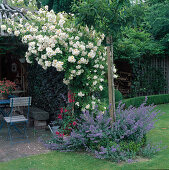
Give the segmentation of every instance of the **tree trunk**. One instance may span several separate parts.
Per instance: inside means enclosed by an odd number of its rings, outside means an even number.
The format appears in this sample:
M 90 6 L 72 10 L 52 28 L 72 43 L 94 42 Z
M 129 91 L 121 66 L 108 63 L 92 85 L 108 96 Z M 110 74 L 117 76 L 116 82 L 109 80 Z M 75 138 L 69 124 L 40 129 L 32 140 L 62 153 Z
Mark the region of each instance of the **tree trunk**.
M 108 92 L 109 98 L 110 116 L 112 119 L 112 124 L 115 120 L 114 113 L 115 109 L 115 105 L 114 92 L 114 85 L 113 70 L 113 47 L 112 49 L 112 53 L 111 50 L 111 45 L 112 45 L 111 43 L 112 37 L 108 37 L 107 35 L 106 39 L 107 45 L 107 55 L 108 59 L 107 57 L 108 67 Z

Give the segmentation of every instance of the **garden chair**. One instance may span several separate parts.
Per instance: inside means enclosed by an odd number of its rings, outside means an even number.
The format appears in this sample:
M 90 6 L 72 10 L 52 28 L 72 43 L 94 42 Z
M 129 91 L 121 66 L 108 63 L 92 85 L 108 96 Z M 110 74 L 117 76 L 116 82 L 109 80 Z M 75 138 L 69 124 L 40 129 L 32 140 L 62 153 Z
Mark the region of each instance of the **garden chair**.
M 29 108 L 31 104 L 31 97 L 18 97 L 16 98 L 10 98 L 10 107 L 11 109 L 9 114 L 8 117 L 4 117 L 4 119 L 7 124 L 8 128 L 8 132 L 9 138 L 11 143 L 13 143 L 13 139 L 15 139 L 16 138 L 12 137 L 12 130 L 14 130 L 20 134 L 24 139 L 25 137 L 27 141 L 28 140 L 27 131 L 26 133 L 27 129 L 28 122 L 29 116 Z M 14 115 L 14 111 L 15 109 L 13 108 L 18 107 L 23 107 L 21 106 L 27 107 L 26 111 L 27 112 L 23 114 L 25 115 Z M 19 125 L 23 125 L 23 129 L 20 129 L 22 128 L 17 126 Z M 26 114 L 26 118 L 25 116 Z

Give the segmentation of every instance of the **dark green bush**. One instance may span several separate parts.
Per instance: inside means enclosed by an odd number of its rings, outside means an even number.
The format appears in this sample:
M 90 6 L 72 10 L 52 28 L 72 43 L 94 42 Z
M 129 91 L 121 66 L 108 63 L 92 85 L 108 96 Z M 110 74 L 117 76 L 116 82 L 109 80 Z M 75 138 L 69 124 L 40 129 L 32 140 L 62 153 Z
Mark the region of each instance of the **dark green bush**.
M 162 94 L 158 95 L 154 95 L 148 96 L 147 97 L 147 100 L 146 105 L 155 104 L 155 105 L 169 103 L 169 94 Z M 127 108 L 132 105 L 133 106 L 135 107 L 139 107 L 145 100 L 145 98 L 146 96 L 142 96 L 138 97 L 132 98 L 122 100 L 122 103 L 125 103 L 126 108 Z M 116 106 L 118 106 L 118 102 L 116 102 Z
M 50 119 L 54 119 L 57 112 L 60 112 L 60 108 L 65 106 L 66 105 L 62 96 L 61 95 L 67 96 L 67 90 L 68 92 L 66 85 L 64 85 L 62 79 L 63 81 L 64 73 L 59 72 L 58 73 L 54 67 L 49 68 L 46 70 L 42 69 L 42 67 L 36 63 L 29 65 L 28 74 L 28 92 L 31 97 L 32 95 L 32 103 L 39 108 L 43 109 L 48 112 L 49 112 L 50 116 Z
M 115 89 L 115 101 L 118 102 L 123 99 L 123 98 L 122 94 L 119 90 Z

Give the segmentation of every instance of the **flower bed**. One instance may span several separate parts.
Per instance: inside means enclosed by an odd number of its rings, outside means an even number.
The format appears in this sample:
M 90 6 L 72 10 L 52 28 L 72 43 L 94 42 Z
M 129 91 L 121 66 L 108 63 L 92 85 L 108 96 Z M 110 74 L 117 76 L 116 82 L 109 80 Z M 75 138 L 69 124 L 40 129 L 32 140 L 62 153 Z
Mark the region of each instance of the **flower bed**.
M 125 110 L 124 109 L 124 105 L 120 104 L 116 112 L 116 121 L 111 126 L 111 120 L 108 113 L 102 114 L 96 109 L 91 113 L 89 115 L 89 111 L 83 112 L 78 120 L 77 118 L 77 127 L 72 131 L 69 138 L 63 138 L 63 135 L 56 134 L 46 145 L 49 148 L 53 150 L 69 151 L 86 150 L 95 154 L 96 157 L 102 159 L 108 159 L 119 162 L 122 161 L 130 161 L 135 160 L 137 156 L 150 157 L 161 149 L 159 145 L 153 146 L 146 141 L 146 134 L 154 127 L 154 123 L 158 120 L 159 112 L 161 111 L 155 110 L 155 106 L 145 106 L 146 103 L 144 103 L 138 108 L 131 107 Z

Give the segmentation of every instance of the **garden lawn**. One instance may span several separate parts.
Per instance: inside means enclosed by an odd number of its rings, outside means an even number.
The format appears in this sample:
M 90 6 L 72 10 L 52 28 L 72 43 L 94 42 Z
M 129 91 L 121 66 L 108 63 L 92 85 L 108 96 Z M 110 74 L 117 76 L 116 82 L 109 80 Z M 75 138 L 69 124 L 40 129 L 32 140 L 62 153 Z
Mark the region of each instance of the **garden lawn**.
M 169 104 L 162 104 L 164 105 L 159 105 L 157 108 L 161 110 L 161 111 L 166 113 L 160 117 L 160 121 L 156 123 L 156 128 L 151 131 L 148 135 L 148 141 L 153 141 L 153 143 L 157 143 L 161 141 L 164 146 L 167 146 L 167 149 L 163 150 L 158 153 L 150 160 L 144 160 L 144 159 L 139 162 L 133 163 L 132 164 L 124 163 L 118 164 L 110 162 L 111 161 L 101 160 L 97 159 L 84 153 L 70 153 L 58 152 L 54 151 L 47 154 L 43 154 L 20 159 L 14 160 L 7 162 L 0 163 L 0 170 L 55 170 L 68 170 L 66 169 L 73 170 L 98 170 L 121 169 L 129 169 L 127 170 L 136 169 L 165 169 L 169 168 Z

